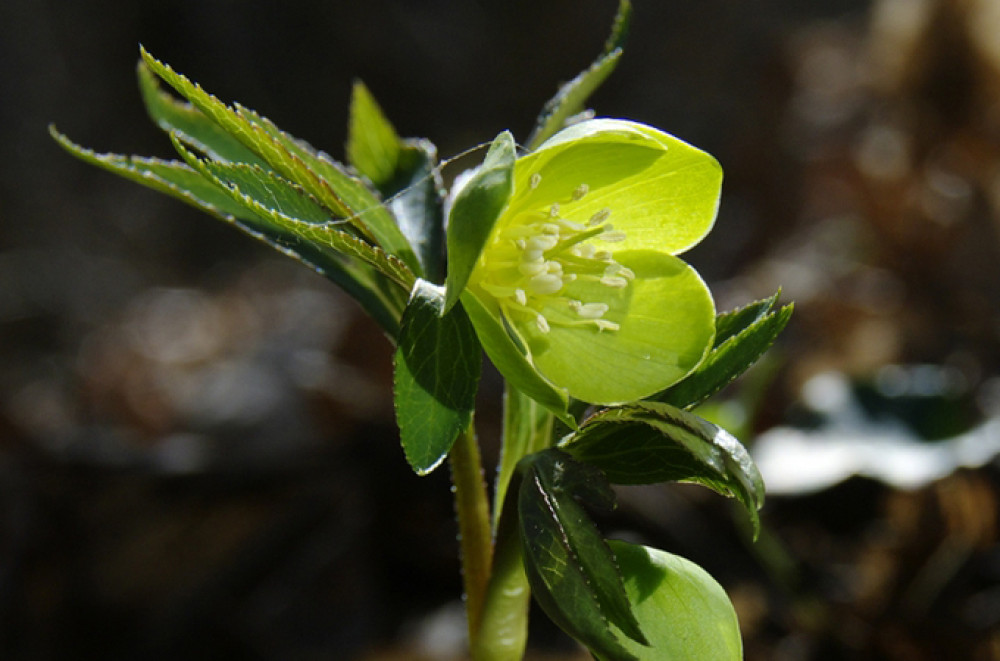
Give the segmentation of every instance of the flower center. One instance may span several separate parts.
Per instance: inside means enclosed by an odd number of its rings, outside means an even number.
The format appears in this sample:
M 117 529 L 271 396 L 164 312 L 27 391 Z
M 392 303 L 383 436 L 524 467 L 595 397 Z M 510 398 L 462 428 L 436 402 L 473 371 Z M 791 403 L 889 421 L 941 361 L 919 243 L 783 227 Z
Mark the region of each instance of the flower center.
M 620 329 L 618 324 L 603 317 L 610 308 L 606 302 L 580 300 L 567 295 L 566 286 L 573 281 L 591 281 L 613 290 L 626 288 L 635 277 L 634 273 L 614 260 L 609 244 L 622 241 L 626 238 L 623 232 L 615 230 L 609 222 L 611 211 L 605 207 L 583 222 L 565 218 L 557 201 L 549 207 L 520 213 L 500 228 L 482 254 L 477 284 L 496 299 L 507 317 L 532 317 L 541 333 L 549 332 L 553 324 L 568 326 L 589 326 L 599 331 Z M 581 200 L 589 191 L 587 184 L 581 184 L 572 193 L 569 203 Z M 530 179 L 531 188 L 537 188 L 542 178 L 536 172 Z M 551 316 L 551 310 L 565 310 L 556 319 Z

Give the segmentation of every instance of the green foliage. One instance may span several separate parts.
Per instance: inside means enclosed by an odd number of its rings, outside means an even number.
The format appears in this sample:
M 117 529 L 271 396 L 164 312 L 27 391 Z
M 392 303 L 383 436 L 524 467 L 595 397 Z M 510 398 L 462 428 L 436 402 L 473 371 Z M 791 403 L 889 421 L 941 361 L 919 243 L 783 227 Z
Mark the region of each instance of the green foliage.
M 660 402 L 638 402 L 631 404 L 603 410 L 588 419 L 580 429 L 565 440 L 561 447 L 578 460 L 601 469 L 613 484 L 650 484 L 675 481 L 695 482 L 738 500 L 744 505 L 753 522 L 755 533 L 759 528 L 758 510 L 764 501 L 764 483 L 749 454 L 740 442 L 723 429 L 690 413 Z
M 771 345 L 790 319 L 792 305 L 778 307 L 778 295 L 717 316 L 711 293 L 696 271 L 677 256 L 701 241 L 716 222 L 723 172 L 714 157 L 653 127 L 623 120 L 588 118 L 585 102 L 618 64 L 629 28 L 631 3 L 621 0 L 610 36 L 597 60 L 546 103 L 523 152 L 507 130 L 495 138 L 483 162 L 452 195 L 448 223 L 436 147 L 425 139 L 402 139 L 363 83 L 353 85 L 345 166 L 240 104 L 227 105 L 142 49 L 137 75 L 148 115 L 169 136 L 178 160 L 94 153 L 51 129 L 52 136 L 75 157 L 200 208 L 320 272 L 355 298 L 395 343 L 394 401 L 405 458 L 417 474 L 426 475 L 450 457 L 460 520 L 471 650 L 475 661 L 515 661 L 524 651 L 530 594 L 555 623 L 584 644 L 602 661 L 741 658 L 740 641 L 733 608 L 717 582 L 686 560 L 653 549 L 605 540 L 585 509 L 613 507 L 611 484 L 698 483 L 737 500 L 745 507 L 757 532 L 765 488 L 745 447 L 730 434 L 689 411 L 746 371 Z M 504 425 L 492 510 L 488 506 L 473 420 L 483 350 L 505 380 Z
M 623 636 L 620 643 L 633 658 L 643 661 L 685 660 L 739 661 L 743 658 L 742 643 L 736 613 L 723 588 L 703 569 L 686 559 L 655 549 L 610 539 L 609 543 L 624 577 L 624 585 L 634 613 L 648 640 L 648 645 L 642 646 Z M 623 657 L 598 655 L 600 661 L 617 661 Z
M 464 310 L 460 306 L 443 315 L 444 296 L 441 289 L 423 280 L 418 280 L 403 316 L 398 346 L 395 355 L 395 403 L 397 420 L 406 457 L 413 469 L 420 475 L 429 473 L 447 456 L 457 436 L 471 424 L 480 372 L 481 349 Z
M 518 502 L 525 567 L 536 600 L 550 618 L 564 630 L 599 654 L 616 659 L 632 659 L 608 624 L 613 624 L 630 638 L 642 644 L 647 642 L 632 611 L 613 554 L 580 503 L 606 510 L 613 506 L 614 496 L 608 484 L 594 467 L 576 461 L 556 448 L 531 455 L 523 460 Z
M 456 195 L 449 216 L 449 229 L 447 239 L 449 265 L 446 283 L 447 292 L 445 310 L 450 309 L 459 299 L 495 224 L 506 207 L 513 191 L 513 172 L 516 154 L 516 148 L 513 136 L 507 130 L 498 135 L 491 145 L 482 165 Z
M 748 305 L 741 309 L 720 315 L 716 320 L 716 340 L 711 350 L 695 371 L 684 380 L 667 390 L 654 396 L 655 400 L 690 409 L 704 401 L 734 380 L 753 365 L 770 347 L 787 324 L 793 311 L 793 304 L 777 308 L 778 293 L 771 297 Z

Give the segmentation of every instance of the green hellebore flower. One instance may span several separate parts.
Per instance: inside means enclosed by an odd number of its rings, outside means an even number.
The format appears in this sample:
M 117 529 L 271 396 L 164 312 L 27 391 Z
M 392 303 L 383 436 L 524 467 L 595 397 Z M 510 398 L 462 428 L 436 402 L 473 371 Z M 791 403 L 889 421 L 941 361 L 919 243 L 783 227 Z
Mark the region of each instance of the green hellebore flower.
M 717 213 L 722 176 L 718 163 L 709 155 L 650 126 L 616 119 L 595 119 L 578 123 L 556 134 L 530 154 L 514 160 L 513 138 L 503 133 L 494 143 L 481 169 L 457 195 L 449 219 L 449 305 L 457 299 L 456 287 L 490 358 L 505 377 L 528 394 L 538 393 L 544 381 L 556 392 L 595 404 L 615 404 L 647 397 L 679 381 L 698 365 L 713 342 L 715 309 L 710 292 L 696 271 L 675 256 L 696 244 L 710 231 Z

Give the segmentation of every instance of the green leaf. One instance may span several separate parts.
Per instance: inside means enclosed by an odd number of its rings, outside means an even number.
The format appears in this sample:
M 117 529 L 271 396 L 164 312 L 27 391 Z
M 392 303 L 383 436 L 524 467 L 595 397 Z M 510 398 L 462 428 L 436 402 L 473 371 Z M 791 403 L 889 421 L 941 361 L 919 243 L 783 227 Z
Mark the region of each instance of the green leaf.
M 141 49 L 142 58 L 150 69 L 226 132 L 260 157 L 277 173 L 301 186 L 337 216 L 346 219 L 387 252 L 398 257 L 420 275 L 419 262 L 389 211 L 364 183 L 348 174 L 341 166 L 324 154 L 318 153 L 304 142 L 285 134 L 267 119 L 241 106 L 229 107 L 186 78 L 151 56 L 145 49 Z
M 205 179 L 213 182 L 266 225 L 299 240 L 324 248 L 329 248 L 342 254 L 362 260 L 378 270 L 384 276 L 406 290 L 411 289 L 416 278 L 404 263 L 378 248 L 343 230 L 347 226 L 344 221 L 332 222 L 326 210 L 295 184 L 270 171 L 249 164 L 205 161 L 194 156 L 172 135 L 175 147 L 192 168 L 196 169 Z
M 742 642 L 736 612 L 724 589 L 702 568 L 688 560 L 656 549 L 609 539 L 609 544 L 615 555 L 624 578 L 625 588 L 635 614 L 649 642 L 649 646 L 642 646 L 628 639 L 622 639 L 622 646 L 638 661 L 688 660 L 695 661 L 741 661 L 743 657 Z M 600 661 L 617 661 L 618 657 L 597 655 Z
M 526 572 L 536 600 L 553 622 L 592 650 L 616 659 L 631 659 L 607 625 L 611 622 L 633 640 L 645 644 L 646 640 L 631 610 L 613 554 L 583 508 L 581 503 L 607 510 L 614 505 L 614 495 L 601 473 L 594 468 L 576 462 L 568 455 L 556 449 L 549 449 L 525 458 L 522 462 L 523 475 L 518 496 L 518 507 Z
M 409 303 L 403 315 L 398 347 L 395 354 L 395 372 L 394 381 L 396 416 L 406 457 L 415 472 L 423 476 L 435 469 L 448 454 L 456 438 L 471 422 L 481 365 L 481 348 L 464 310 L 459 306 L 442 316 L 444 296 L 441 288 L 419 279 L 414 286 Z
M 506 207 L 514 190 L 513 175 L 516 152 L 516 146 L 511 132 L 505 131 L 497 136 L 491 145 L 482 165 L 458 193 L 450 210 L 447 237 L 448 272 L 446 282 L 446 310 L 450 309 L 459 299 L 496 222 Z
M 367 88 L 361 81 L 356 81 L 353 87 L 350 106 L 347 151 L 348 160 L 358 172 L 365 176 L 378 188 L 384 192 L 384 187 L 395 178 L 403 143 Z
M 153 189 L 175 197 L 236 227 L 287 255 L 303 262 L 340 286 L 359 302 L 383 328 L 390 337 L 396 338 L 402 307 L 387 288 L 382 275 L 366 264 L 358 264 L 327 245 L 334 242 L 303 242 L 278 219 L 269 217 L 266 209 L 251 210 L 253 201 L 209 178 L 181 162 L 112 154 L 99 154 L 77 145 L 50 126 L 50 132 L 63 148 L 80 159 Z M 349 252 L 363 250 L 363 242 L 352 237 L 343 246 Z M 398 270 L 403 277 L 403 264 L 392 260 L 390 270 Z M 332 233 L 333 229 L 312 227 L 316 233 Z
M 537 148 L 547 139 L 566 126 L 568 120 L 582 111 L 587 100 L 600 86 L 614 70 L 622 54 L 622 49 L 628 34 L 631 15 L 631 3 L 627 0 L 621 0 L 612 28 L 612 32 L 602 53 L 589 68 L 567 83 L 561 86 L 556 95 L 546 103 L 537 119 L 535 128 L 527 141 L 527 147 L 530 152 Z
M 474 296 L 466 292 L 462 297 L 462 304 L 472 322 L 483 348 L 490 360 L 501 372 L 506 380 L 525 395 L 542 405 L 572 427 L 576 427 L 576 422 L 567 414 L 568 396 L 564 390 L 556 387 L 539 374 L 532 365 L 529 357 L 525 355 L 523 348 L 516 344 L 508 328 L 504 325 L 503 320 L 496 317 Z
M 715 345 L 697 369 L 686 378 L 670 388 L 656 395 L 652 399 L 688 409 L 695 407 L 736 379 L 759 359 L 772 345 L 791 317 L 794 306 L 790 304 L 775 310 L 777 295 L 752 304 L 742 309 L 719 316 L 716 321 L 717 337 Z
M 441 283 L 444 278 L 444 191 L 437 168 L 437 148 L 428 140 L 408 140 L 401 152 L 395 178 L 386 187 L 387 204 L 397 219 L 400 228 L 414 250 L 423 268 L 426 279 Z
M 263 166 L 267 165 L 257 155 L 228 133 L 202 112 L 190 104 L 181 102 L 172 95 L 162 89 L 157 78 L 144 61 L 140 60 L 137 69 L 141 93 L 148 113 L 160 128 L 169 133 L 176 133 L 183 141 L 216 160 L 250 163 Z
M 437 154 L 435 146 L 428 140 L 401 140 L 367 88 L 359 80 L 354 87 L 352 96 L 347 151 L 349 162 L 376 187 L 397 219 L 400 228 L 415 252 L 422 266 L 426 279 L 437 282 L 443 278 L 443 190 L 437 170 Z
M 579 430 L 565 439 L 560 447 L 577 460 L 601 469 L 613 484 L 649 484 L 672 481 L 685 481 L 699 483 L 727 496 L 734 497 L 743 504 L 752 520 L 755 536 L 759 530 L 758 510 L 763 503 L 765 492 L 762 478 L 746 448 L 725 430 L 689 412 L 658 402 L 638 402 L 627 405 L 603 410 L 590 417 Z

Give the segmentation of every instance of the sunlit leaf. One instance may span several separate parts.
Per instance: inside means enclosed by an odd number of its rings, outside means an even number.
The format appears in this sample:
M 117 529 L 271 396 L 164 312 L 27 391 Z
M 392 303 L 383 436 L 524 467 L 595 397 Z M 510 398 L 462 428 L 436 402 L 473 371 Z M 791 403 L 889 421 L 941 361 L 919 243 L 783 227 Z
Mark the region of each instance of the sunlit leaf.
M 216 160 L 249 163 L 264 166 L 265 162 L 201 111 L 189 103 L 183 102 L 161 88 L 157 77 L 149 68 L 144 61 L 140 60 L 137 70 L 142 96 L 148 113 L 162 130 L 179 134 L 183 141 Z
M 724 589 L 703 569 L 690 561 L 660 550 L 609 539 L 609 544 L 615 555 L 624 578 L 625 588 L 633 610 L 648 640 L 649 645 L 640 645 L 624 636 L 619 640 L 631 657 L 643 661 L 739 661 L 743 659 L 742 641 L 736 612 Z M 619 657 L 597 653 L 599 661 L 618 661 Z
M 331 247 L 328 242 L 303 242 L 277 218 L 268 218 L 268 212 L 261 208 L 259 213 L 252 211 L 253 201 L 237 194 L 181 162 L 112 154 L 99 154 L 75 144 L 52 127 L 49 132 L 69 152 L 84 161 L 158 191 L 175 197 L 236 227 L 287 255 L 303 262 L 340 286 L 364 307 L 392 338 L 396 336 L 402 305 L 387 288 L 383 276 L 367 265 L 357 263 Z M 394 271 L 405 283 L 407 271 L 402 263 L 389 263 L 389 270 Z M 364 249 L 363 242 L 352 237 L 345 246 L 350 249 Z M 311 227 L 317 234 L 333 231 L 301 223 L 307 229 Z M 413 282 L 411 276 L 408 284 L 401 284 L 406 290 Z
M 622 49 L 628 34 L 631 15 L 631 4 L 629 0 L 621 0 L 612 28 L 612 32 L 601 55 L 596 59 L 590 67 L 560 87 L 556 95 L 546 103 L 536 121 L 535 130 L 526 142 L 528 150 L 534 150 L 547 139 L 566 126 L 568 120 L 583 111 L 588 98 L 593 94 L 614 70 L 622 54 Z
M 491 145 L 482 165 L 457 194 L 450 210 L 447 237 L 448 270 L 446 282 L 446 310 L 451 308 L 459 299 L 497 220 L 506 207 L 514 190 L 513 182 L 516 145 L 511 134 L 506 131 L 498 135 Z
M 359 180 L 351 176 L 332 159 L 280 130 L 267 119 L 248 109 L 237 105 L 231 108 L 142 49 L 142 57 L 149 68 L 225 131 L 255 153 L 279 174 L 301 186 L 338 217 L 346 219 L 386 251 L 400 258 L 420 274 L 420 264 L 391 214 L 378 197 Z
M 353 87 L 350 106 L 347 151 L 348 162 L 361 174 L 368 178 L 380 191 L 395 178 L 403 145 L 392 124 L 387 120 L 378 104 L 365 85 L 360 81 L 356 81 Z

